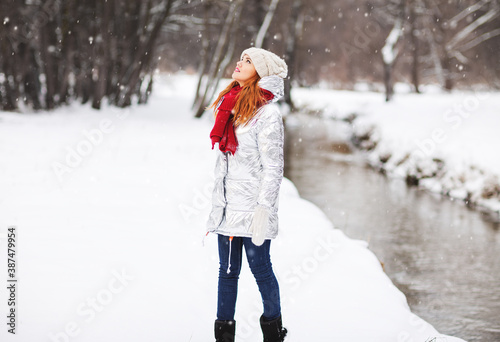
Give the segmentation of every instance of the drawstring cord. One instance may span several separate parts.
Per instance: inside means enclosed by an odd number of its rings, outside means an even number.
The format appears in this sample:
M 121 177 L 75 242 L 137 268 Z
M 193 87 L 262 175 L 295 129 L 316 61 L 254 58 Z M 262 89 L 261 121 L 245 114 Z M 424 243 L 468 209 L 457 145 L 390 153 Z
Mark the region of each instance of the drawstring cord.
M 227 274 L 231 273 L 230 272 L 231 263 L 230 259 L 231 255 L 231 248 L 232 244 L 233 236 L 230 236 L 229 239 L 229 252 L 228 263 Z
M 210 232 L 211 231 L 209 231 L 208 230 L 204 236 L 203 236 L 202 240 L 202 244 L 203 248 L 205 245 L 205 241 L 206 235 L 207 237 Z

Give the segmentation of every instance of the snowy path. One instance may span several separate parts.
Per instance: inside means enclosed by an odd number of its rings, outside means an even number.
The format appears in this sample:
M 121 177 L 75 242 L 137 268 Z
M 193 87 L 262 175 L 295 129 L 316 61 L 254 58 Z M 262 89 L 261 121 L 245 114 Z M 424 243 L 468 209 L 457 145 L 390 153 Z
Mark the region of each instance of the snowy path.
M 9 334 L 5 323 L 0 333 L 0 340 L 22 342 L 49 341 L 176 341 L 211 341 L 215 311 L 218 262 L 215 237 L 209 234 L 203 248 L 201 242 L 209 210 L 214 156 L 208 136 L 211 126 L 209 118 L 194 120 L 188 112 L 189 100 L 173 90 L 167 81 L 158 84 L 150 105 L 122 111 L 112 107 L 100 112 L 76 105 L 47 114 L 25 115 L 0 113 L 0 176 L 0 274 L 4 274 L 0 291 L 2 316 L 7 314 L 6 263 L 6 234 L 8 226 L 16 225 L 18 234 L 16 336 Z M 319 341 L 388 342 L 405 341 L 426 342 L 437 336 L 436 342 L 462 340 L 441 335 L 431 326 L 410 312 L 404 296 L 391 282 L 382 270 L 380 263 L 364 242 L 350 239 L 332 225 L 315 205 L 300 198 L 292 183 L 284 178 L 280 198 L 280 233 L 272 248 L 273 263 L 281 286 L 284 321 L 290 332 L 289 342 Z M 261 307 L 258 289 L 246 265 L 241 274 L 236 318 L 238 341 L 261 341 L 258 319 Z M 189 86 L 193 79 L 176 77 L 177 86 Z

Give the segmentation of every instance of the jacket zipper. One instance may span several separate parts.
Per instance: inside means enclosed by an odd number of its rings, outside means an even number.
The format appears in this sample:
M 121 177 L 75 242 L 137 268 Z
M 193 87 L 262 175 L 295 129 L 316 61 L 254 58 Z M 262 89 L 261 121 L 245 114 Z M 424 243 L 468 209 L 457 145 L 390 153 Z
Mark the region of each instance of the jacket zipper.
M 227 154 L 230 152 L 225 152 L 224 155 L 224 159 L 226 163 L 226 175 L 225 173 L 223 181 L 224 189 L 224 198 L 227 206 L 226 189 L 226 180 L 228 173 L 229 159 Z
M 225 154 L 224 158 L 226 162 L 226 174 L 225 174 L 223 183 L 224 185 L 224 197 L 226 204 L 224 211 L 223 217 L 225 216 L 227 207 L 226 188 L 226 179 L 228 174 L 229 162 L 228 152 L 223 153 Z M 233 236 L 229 236 L 229 248 L 228 263 L 227 274 L 231 273 L 230 272 L 231 262 L 230 257 L 231 259 L 231 251 Z
M 225 206 L 223 210 L 223 214 L 221 220 L 218 225 L 219 227 L 220 225 L 224 219 L 225 215 L 226 216 L 227 207 L 226 188 L 226 180 L 228 172 L 228 163 L 229 163 L 227 155 L 228 152 L 225 152 L 224 155 L 224 159 L 226 163 L 226 174 L 224 175 L 223 182 L 223 191 Z

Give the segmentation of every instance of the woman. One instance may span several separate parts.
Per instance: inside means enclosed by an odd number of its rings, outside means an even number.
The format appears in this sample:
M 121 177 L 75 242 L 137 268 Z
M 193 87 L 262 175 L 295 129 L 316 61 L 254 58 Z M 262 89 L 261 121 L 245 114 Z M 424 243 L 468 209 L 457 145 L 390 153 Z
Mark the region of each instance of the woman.
M 282 325 L 279 286 L 273 271 L 269 253 L 271 240 L 278 235 L 278 201 L 284 166 L 283 151 L 284 128 L 282 118 L 278 107 L 275 103 L 283 94 L 283 80 L 287 74 L 287 64 L 274 53 L 258 48 L 250 48 L 244 51 L 232 75 L 233 82 L 221 92 L 211 107 L 216 109 L 215 125 L 210 134 L 213 149 L 215 143 L 220 144 L 216 162 L 212 209 L 207 223 L 208 231 L 218 234 L 218 243 L 220 267 L 219 272 L 217 318 L 215 322 L 215 337 L 217 342 L 233 342 L 235 334 L 235 323 L 234 319 L 238 278 L 241 267 L 243 246 L 251 270 L 257 282 L 263 303 L 263 312 L 260 322 L 265 342 L 273 342 L 284 341 L 287 331 Z

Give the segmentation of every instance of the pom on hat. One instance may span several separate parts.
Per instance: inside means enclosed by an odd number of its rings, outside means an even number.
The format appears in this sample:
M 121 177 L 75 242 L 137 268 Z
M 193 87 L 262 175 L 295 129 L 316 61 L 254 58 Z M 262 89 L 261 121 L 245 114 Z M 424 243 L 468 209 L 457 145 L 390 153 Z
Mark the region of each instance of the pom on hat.
M 241 55 L 241 59 L 246 53 L 249 56 L 258 74 L 261 78 L 267 76 L 276 75 L 282 78 L 287 77 L 288 69 L 285 61 L 273 53 L 264 49 L 252 47 L 243 51 Z

